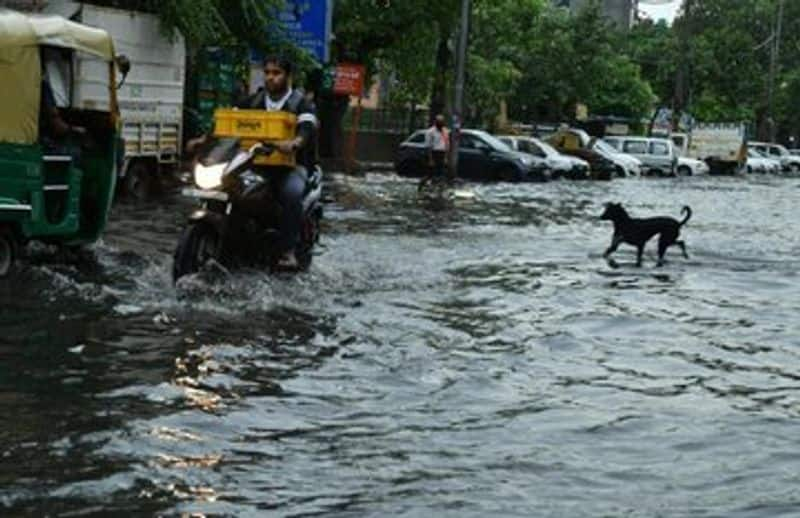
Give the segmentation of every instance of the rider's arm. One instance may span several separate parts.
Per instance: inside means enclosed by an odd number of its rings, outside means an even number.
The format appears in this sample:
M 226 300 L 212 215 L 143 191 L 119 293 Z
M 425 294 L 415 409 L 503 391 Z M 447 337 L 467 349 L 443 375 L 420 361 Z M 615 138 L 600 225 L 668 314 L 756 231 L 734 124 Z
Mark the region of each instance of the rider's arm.
M 297 117 L 297 136 L 292 140 L 288 142 L 286 146 L 280 146 L 284 152 L 289 152 L 303 149 L 312 139 L 316 132 L 319 123 L 316 114 L 316 109 L 313 103 L 305 99 L 299 107 Z

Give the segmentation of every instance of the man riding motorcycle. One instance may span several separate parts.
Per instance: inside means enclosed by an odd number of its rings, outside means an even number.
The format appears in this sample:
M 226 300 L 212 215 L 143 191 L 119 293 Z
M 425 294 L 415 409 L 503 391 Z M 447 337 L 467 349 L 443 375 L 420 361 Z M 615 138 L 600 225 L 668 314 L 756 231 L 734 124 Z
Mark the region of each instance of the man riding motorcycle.
M 318 122 L 313 103 L 309 101 L 301 90 L 292 87 L 294 64 L 286 58 L 271 55 L 264 60 L 265 88 L 237 106 L 242 109 L 291 112 L 297 116 L 297 136 L 291 140 L 275 143 L 277 151 L 287 154 L 295 153 L 297 166 L 292 169 L 286 169 L 271 176 L 274 188 L 284 209 L 280 230 L 280 247 L 282 257 L 278 264 L 279 268 L 292 269 L 298 268 L 298 260 L 294 252 L 300 240 L 303 214 L 303 198 L 310 172 L 317 166 L 316 133 Z

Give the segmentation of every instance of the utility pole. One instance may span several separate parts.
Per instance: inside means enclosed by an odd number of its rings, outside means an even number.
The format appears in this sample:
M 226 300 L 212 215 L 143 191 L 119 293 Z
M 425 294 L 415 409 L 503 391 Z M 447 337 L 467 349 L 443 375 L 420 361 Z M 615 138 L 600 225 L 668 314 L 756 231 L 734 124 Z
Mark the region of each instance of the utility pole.
M 459 156 L 460 136 L 463 118 L 463 109 L 465 89 L 466 69 L 468 52 L 469 32 L 469 27 L 471 8 L 471 0 L 462 0 L 461 25 L 458 48 L 455 93 L 451 131 L 450 175 L 453 179 L 457 177 Z
M 785 0 L 778 0 L 777 12 L 773 37 L 773 44 L 771 48 L 771 56 L 769 76 L 768 95 L 768 115 L 767 122 L 770 142 L 775 142 L 777 135 L 777 125 L 775 119 L 775 84 L 780 68 L 780 50 L 782 34 Z
M 676 71 L 675 90 L 672 106 L 673 130 L 677 129 L 681 114 L 690 107 L 691 90 L 692 48 L 691 41 L 695 23 L 693 18 L 695 13 L 694 4 L 694 0 L 684 0 L 681 26 L 679 34 L 680 50 L 681 57 Z

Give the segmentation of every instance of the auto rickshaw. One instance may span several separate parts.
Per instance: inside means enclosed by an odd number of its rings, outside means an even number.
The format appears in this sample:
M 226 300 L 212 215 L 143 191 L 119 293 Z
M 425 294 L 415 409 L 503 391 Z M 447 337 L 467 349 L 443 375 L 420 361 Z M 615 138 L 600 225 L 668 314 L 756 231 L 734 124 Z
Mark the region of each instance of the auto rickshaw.
M 114 194 L 118 157 L 119 113 L 116 94 L 118 72 L 124 78 L 130 66 L 126 58 L 115 56 L 112 38 L 104 31 L 54 16 L 30 16 L 0 8 L 0 161 L 0 278 L 8 276 L 13 270 L 21 247 L 34 240 L 66 247 L 77 247 L 97 241 L 106 224 Z M 44 144 L 40 130 L 40 108 L 45 78 L 48 82 L 59 117 L 70 126 L 84 129 L 83 140 L 74 154 Z M 84 53 L 97 63 L 92 83 L 97 85 L 87 106 L 72 106 L 75 83 L 72 76 L 75 53 Z

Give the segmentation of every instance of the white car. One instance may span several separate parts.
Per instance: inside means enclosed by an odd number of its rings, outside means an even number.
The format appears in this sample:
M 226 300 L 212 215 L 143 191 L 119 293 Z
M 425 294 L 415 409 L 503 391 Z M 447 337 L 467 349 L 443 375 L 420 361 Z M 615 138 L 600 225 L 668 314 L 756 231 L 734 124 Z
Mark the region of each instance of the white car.
M 783 167 L 780 161 L 769 158 L 757 151 L 753 148 L 749 148 L 746 165 L 746 169 L 747 173 L 758 173 L 767 174 L 765 173 L 777 174 L 781 173 Z
M 612 162 L 618 167 L 618 176 L 633 176 L 637 177 L 642 175 L 643 163 L 635 157 L 619 152 L 606 142 L 600 139 L 595 139 L 592 149 L 602 155 L 603 157 Z
M 564 177 L 574 179 L 588 179 L 591 175 L 589 163 L 579 158 L 559 153 L 557 150 L 547 143 L 533 137 L 519 136 L 499 136 L 498 138 L 516 151 L 527 153 L 545 160 L 546 165 L 552 172 L 554 178 Z
M 696 176 L 707 175 L 710 170 L 709 166 L 703 161 L 696 159 L 687 157 L 679 156 L 677 164 L 677 172 L 678 176 Z
M 782 145 L 762 142 L 748 142 L 748 149 L 756 150 L 759 154 L 768 159 L 777 160 L 781 165 L 782 170 L 794 173 L 800 173 L 800 156 L 794 155 Z

